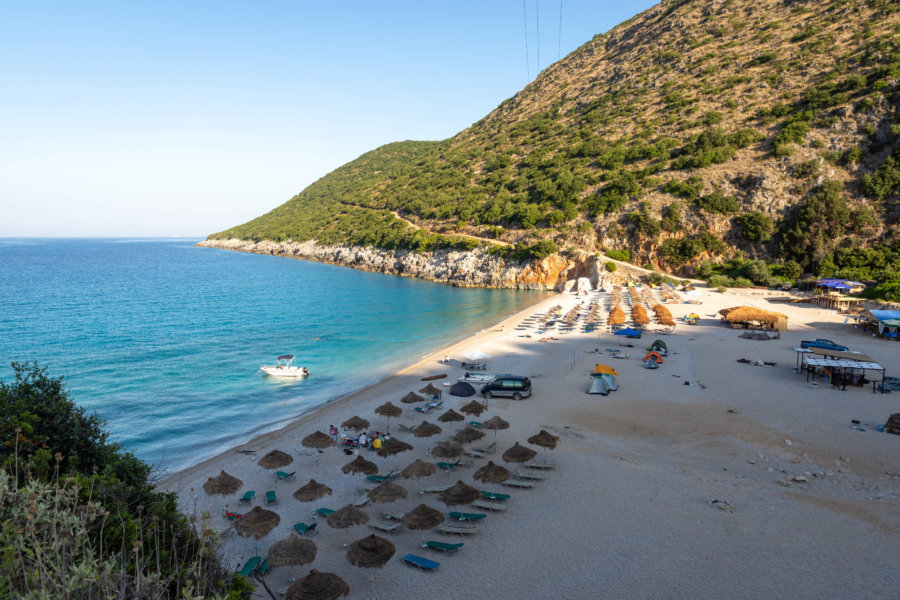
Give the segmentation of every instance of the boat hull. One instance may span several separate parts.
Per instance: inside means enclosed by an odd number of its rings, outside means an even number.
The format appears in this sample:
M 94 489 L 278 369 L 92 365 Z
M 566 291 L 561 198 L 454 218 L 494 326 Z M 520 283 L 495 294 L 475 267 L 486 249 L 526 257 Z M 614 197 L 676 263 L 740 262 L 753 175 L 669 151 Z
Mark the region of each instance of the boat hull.
M 260 371 L 265 374 L 272 377 L 287 378 L 301 378 L 309 376 L 308 370 L 302 367 L 288 367 L 268 366 L 260 367 Z

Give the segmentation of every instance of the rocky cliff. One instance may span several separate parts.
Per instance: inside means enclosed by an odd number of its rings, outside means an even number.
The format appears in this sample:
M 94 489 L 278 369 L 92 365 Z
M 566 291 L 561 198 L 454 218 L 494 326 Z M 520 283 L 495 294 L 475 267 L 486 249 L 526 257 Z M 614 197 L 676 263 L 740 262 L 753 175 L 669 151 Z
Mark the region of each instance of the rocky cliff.
M 236 239 L 210 239 L 198 243 L 197 246 L 294 258 L 345 266 L 360 270 L 426 279 L 460 287 L 473 287 L 559 290 L 568 289 L 580 278 L 588 278 L 594 287 L 606 283 L 619 283 L 640 278 L 647 272 L 616 260 L 618 267 L 614 273 L 607 272 L 605 265 L 609 259 L 585 253 L 570 259 L 556 254 L 525 264 L 514 263 L 497 256 L 480 247 L 468 252 L 446 250 L 418 253 L 409 250 L 389 251 L 363 246 L 337 246 L 319 245 L 313 241 L 298 243 L 292 242 L 252 241 Z

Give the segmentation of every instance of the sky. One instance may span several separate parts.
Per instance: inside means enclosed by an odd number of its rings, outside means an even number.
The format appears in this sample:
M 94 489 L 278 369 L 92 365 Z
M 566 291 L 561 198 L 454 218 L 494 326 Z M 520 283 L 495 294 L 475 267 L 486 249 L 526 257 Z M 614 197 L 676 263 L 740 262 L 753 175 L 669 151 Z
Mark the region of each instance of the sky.
M 656 3 L 651 1 L 563 0 L 344 1 L 188 2 L 44 2 L 0 2 L 0 237 L 204 237 L 268 212 L 332 170 L 383 144 L 404 140 L 447 139 L 483 117 L 534 79 L 540 71 L 599 34 Z

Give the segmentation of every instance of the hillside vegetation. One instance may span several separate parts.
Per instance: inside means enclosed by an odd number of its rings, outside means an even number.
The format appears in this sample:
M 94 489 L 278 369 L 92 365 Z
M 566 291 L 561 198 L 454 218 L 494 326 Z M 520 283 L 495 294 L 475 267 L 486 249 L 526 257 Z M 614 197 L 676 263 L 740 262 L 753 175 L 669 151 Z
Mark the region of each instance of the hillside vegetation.
M 627 252 L 633 262 L 683 274 L 745 276 L 759 284 L 776 275 L 791 279 L 803 272 L 887 280 L 900 269 L 900 236 L 897 231 L 900 181 L 900 2 L 885 0 L 668 0 L 582 45 L 480 121 L 450 139 L 437 142 L 400 142 L 376 149 L 330 173 L 269 214 L 209 237 L 361 245 L 423 252 L 440 248 L 471 249 L 483 240 L 502 240 L 490 250 L 519 260 L 569 250 Z

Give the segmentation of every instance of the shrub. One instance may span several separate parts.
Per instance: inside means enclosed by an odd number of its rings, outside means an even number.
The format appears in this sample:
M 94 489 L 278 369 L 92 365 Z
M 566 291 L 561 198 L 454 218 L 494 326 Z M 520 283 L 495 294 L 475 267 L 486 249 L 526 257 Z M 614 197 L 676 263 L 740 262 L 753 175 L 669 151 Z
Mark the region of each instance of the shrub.
M 606 262 L 605 267 L 607 271 L 611 273 L 616 272 L 617 268 L 617 264 L 613 262 L 609 261 L 611 262 Z
M 663 187 L 663 191 L 677 197 L 684 198 L 690 200 L 697 200 L 701 195 L 704 185 L 701 178 L 695 175 L 690 177 L 685 181 L 681 181 L 673 179 L 666 182 Z
M 900 182 L 900 161 L 896 158 L 900 153 L 900 151 L 893 156 L 889 156 L 872 174 L 865 174 L 862 179 L 862 185 L 863 191 L 867 196 L 880 201 L 889 197 L 895 193 Z
M 733 196 L 726 196 L 717 190 L 709 194 L 701 197 L 694 202 L 698 208 L 714 213 L 724 214 L 726 215 L 735 213 L 740 209 L 739 204 Z
M 772 220 L 766 215 L 760 212 L 751 212 L 738 216 L 737 220 L 744 238 L 752 242 L 764 242 L 770 239 L 774 228 Z
M 624 262 L 629 262 L 631 259 L 631 251 L 627 248 L 619 250 L 608 250 L 604 252 L 608 257 L 617 260 Z

